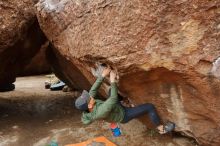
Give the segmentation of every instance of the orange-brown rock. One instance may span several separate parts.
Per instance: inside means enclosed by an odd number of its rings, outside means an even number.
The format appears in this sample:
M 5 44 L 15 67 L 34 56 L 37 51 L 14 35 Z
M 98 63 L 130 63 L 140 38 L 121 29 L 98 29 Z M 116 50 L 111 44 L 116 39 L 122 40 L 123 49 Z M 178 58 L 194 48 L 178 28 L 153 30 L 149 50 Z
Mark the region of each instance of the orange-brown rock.
M 42 44 L 47 40 L 39 27 L 34 10 L 34 3 L 30 0 L 4 0 L 0 2 L 0 59 L 0 87 L 5 86 L 14 82 L 16 77 L 18 73 L 21 73 L 24 69 L 25 65 L 29 64 L 33 56 L 38 52 Z
M 80 89 L 85 89 L 89 90 L 90 86 L 90 84 L 87 78 L 79 68 L 78 70 L 79 64 L 77 65 L 73 64 L 70 60 L 68 60 L 57 51 L 51 43 L 46 51 L 46 53 L 47 59 L 52 68 L 52 70 L 56 75 L 57 77 L 75 89 L 79 90 Z
M 48 43 L 45 43 L 31 60 L 29 64 L 26 65 L 22 71 L 22 72 L 19 73 L 19 76 L 38 75 L 39 74 L 46 74 L 51 72 L 51 67 L 46 57 L 46 50 L 48 46 Z
M 93 1 L 49 0 L 40 0 L 37 5 L 36 11 L 41 28 L 55 48 L 53 49 L 57 52 L 59 63 L 58 72 L 64 77 L 68 79 L 71 85 L 74 86 L 73 81 L 80 82 L 76 77 L 74 72 L 81 73 L 81 77 L 85 80 L 85 85 L 78 85 L 79 88 L 87 87 L 94 82 L 95 78 L 92 74 L 91 69 L 94 68 L 96 63 L 105 63 L 111 65 L 119 74 L 119 88 L 122 93 L 130 98 L 137 104 L 148 102 L 155 104 L 162 119 L 168 119 L 175 122 L 177 126 L 176 130 L 193 137 L 202 145 L 211 145 L 216 146 L 220 144 L 220 89 L 219 70 L 213 65 L 217 64 L 216 60 L 220 55 L 220 0 L 160 0 L 128 0 L 97 0 Z

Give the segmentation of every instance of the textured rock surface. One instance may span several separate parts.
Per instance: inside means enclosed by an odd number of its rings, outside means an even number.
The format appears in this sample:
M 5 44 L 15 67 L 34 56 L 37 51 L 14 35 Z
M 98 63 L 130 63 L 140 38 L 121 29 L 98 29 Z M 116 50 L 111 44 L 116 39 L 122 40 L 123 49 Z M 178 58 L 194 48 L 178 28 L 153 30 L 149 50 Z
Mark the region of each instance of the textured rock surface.
M 52 67 L 53 72 L 55 73 L 57 77 L 66 83 L 72 86 L 73 88 L 78 89 L 87 89 L 87 91 L 90 87 L 90 84 L 87 78 L 86 77 L 76 65 L 77 64 L 73 63 L 69 60 L 68 60 L 64 57 L 57 51 L 55 50 L 54 46 L 50 44 L 46 52 L 47 59 Z M 78 65 L 79 67 L 79 64 Z
M 19 77 L 20 76 L 35 75 L 42 74 L 50 73 L 51 71 L 51 67 L 46 57 L 46 50 L 48 46 L 48 43 L 45 43 L 40 49 L 37 53 L 31 60 L 29 64 L 25 66 L 21 73 L 19 73 Z
M 5 0 L 0 2 L 0 59 L 0 86 L 12 83 L 15 79 L 18 73 L 23 72 L 24 66 L 28 64 L 33 56 L 37 53 L 42 45 L 46 39 L 39 27 L 34 10 L 34 3 L 30 0 Z
M 84 0 L 80 1 L 62 0 L 40 0 L 37 6 L 38 19 L 42 29 L 55 48 L 56 53 L 63 61 L 59 59 L 60 63 L 58 68 L 63 68 L 58 71 L 63 77 L 68 79 L 72 86 L 76 87 L 73 82 L 80 82 L 80 80 L 74 80 L 74 72 L 81 73 L 85 81 L 85 85 L 78 85 L 78 88 L 88 87 L 95 79 L 90 71 L 98 63 L 106 63 L 112 65 L 118 72 L 120 77 L 119 84 L 120 91 L 125 95 L 129 97 L 137 104 L 148 102 L 154 103 L 163 119 L 168 119 L 174 121 L 177 125 L 177 131 L 181 131 L 190 136 L 196 138 L 199 143 L 205 145 L 219 145 L 220 141 L 220 85 L 218 65 L 217 59 L 220 55 L 220 0 L 205 0 L 201 1 L 197 0 L 132 0 L 128 1 L 124 0 L 102 0 L 88 1 Z

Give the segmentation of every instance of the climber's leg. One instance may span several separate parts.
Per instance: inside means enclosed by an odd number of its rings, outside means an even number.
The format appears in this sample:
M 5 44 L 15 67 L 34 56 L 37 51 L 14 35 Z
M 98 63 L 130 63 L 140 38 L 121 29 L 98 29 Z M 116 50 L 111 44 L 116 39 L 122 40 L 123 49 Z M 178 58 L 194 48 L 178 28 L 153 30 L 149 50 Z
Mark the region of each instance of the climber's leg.
M 151 120 L 154 124 L 156 126 L 160 125 L 160 119 L 153 104 L 147 103 L 145 104 L 144 104 L 134 107 L 130 108 L 124 107 L 125 109 L 125 116 L 123 121 L 122 122 L 122 123 L 126 123 L 133 119 L 143 115 L 145 114 L 149 114 L 147 115 L 149 116 Z

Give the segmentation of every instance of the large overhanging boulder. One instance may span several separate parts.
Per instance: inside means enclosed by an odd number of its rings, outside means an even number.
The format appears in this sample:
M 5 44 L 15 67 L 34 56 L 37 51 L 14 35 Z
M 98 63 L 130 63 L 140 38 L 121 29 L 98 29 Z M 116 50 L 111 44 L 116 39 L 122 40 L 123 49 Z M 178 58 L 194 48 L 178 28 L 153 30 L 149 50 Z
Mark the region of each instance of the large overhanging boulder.
M 34 2 L 31 0 L 1 0 L 0 3 L 0 61 L 0 90 L 4 90 L 9 85 L 14 82 L 17 75 L 22 74 L 26 65 L 31 61 L 32 57 L 36 55 L 40 49 L 42 44 L 46 41 L 46 39 L 38 24 L 35 13 L 34 8 Z M 35 72 L 36 68 L 32 68 L 32 71 Z M 24 74 L 27 74 L 27 69 L 26 71 Z
M 216 0 L 211 1 L 207 0 L 200 1 L 196 0 L 164 0 L 160 1 L 156 0 L 95 0 L 91 1 L 79 0 L 40 0 L 36 6 L 38 20 L 42 29 L 54 47 L 54 51 L 58 60 L 53 63 L 57 71 L 62 76 L 69 81 L 70 85 L 76 88 L 84 88 L 88 89 L 89 85 L 93 83 L 95 79 L 91 71 L 97 63 L 105 63 L 110 65 L 119 73 L 119 88 L 122 94 L 129 97 L 134 103 L 138 104 L 148 102 L 155 104 L 162 119 L 168 119 L 175 122 L 177 126 L 176 130 L 184 133 L 195 138 L 200 144 L 209 145 L 219 145 L 220 141 L 220 84 L 218 68 L 220 61 L 218 58 L 220 55 L 220 1 Z

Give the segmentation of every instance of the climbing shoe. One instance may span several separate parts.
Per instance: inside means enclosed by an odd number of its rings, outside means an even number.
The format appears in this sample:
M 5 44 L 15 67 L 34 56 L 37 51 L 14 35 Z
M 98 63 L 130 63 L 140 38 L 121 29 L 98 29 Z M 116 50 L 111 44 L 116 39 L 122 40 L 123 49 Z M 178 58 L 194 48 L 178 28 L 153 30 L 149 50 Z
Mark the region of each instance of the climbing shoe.
M 175 123 L 169 121 L 167 122 L 163 125 L 163 126 L 162 130 L 157 129 L 159 130 L 157 131 L 161 134 L 165 134 L 170 132 L 174 130 L 175 128 Z

